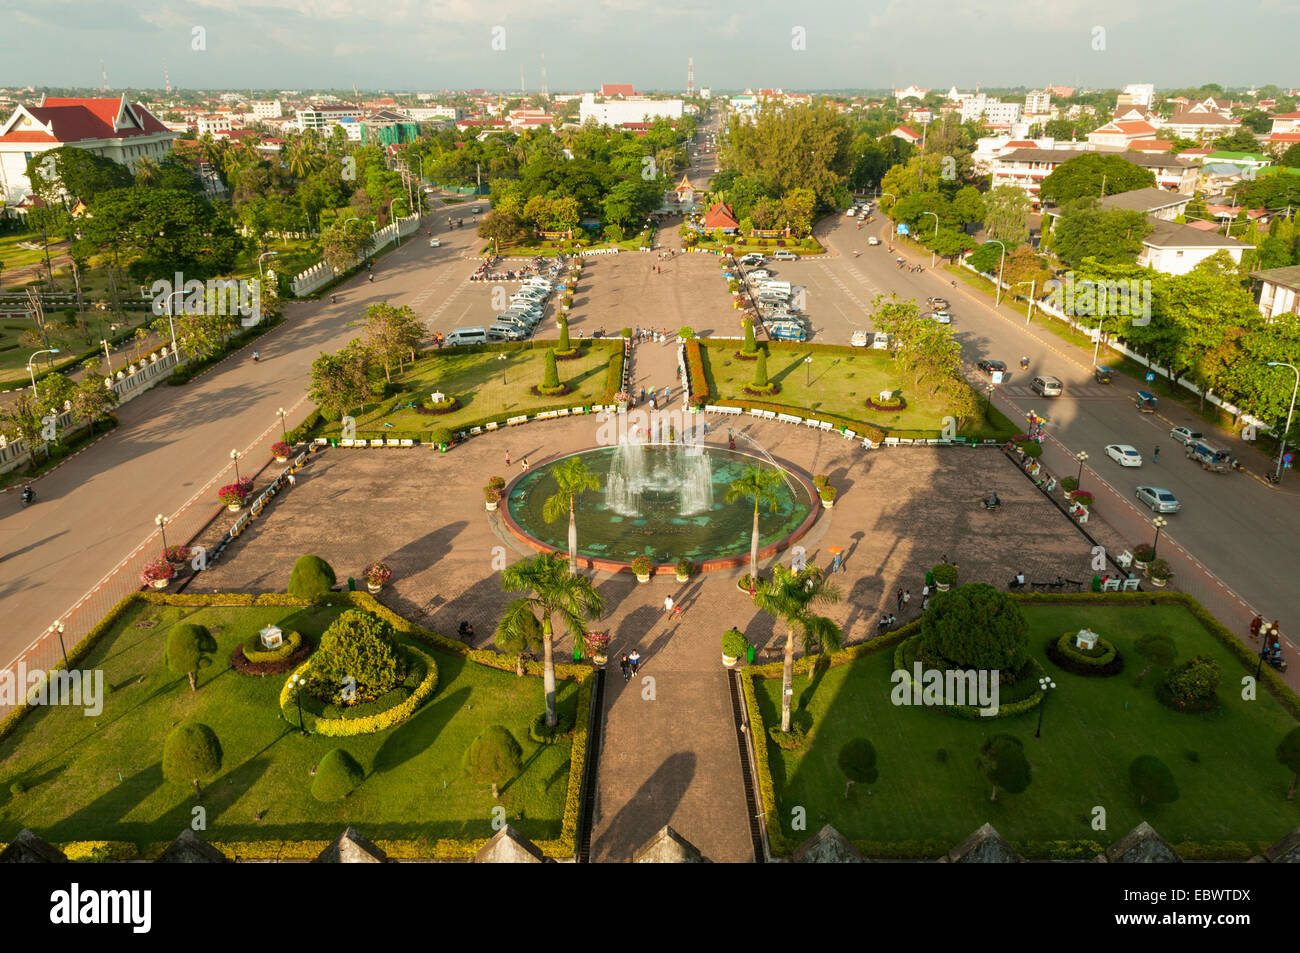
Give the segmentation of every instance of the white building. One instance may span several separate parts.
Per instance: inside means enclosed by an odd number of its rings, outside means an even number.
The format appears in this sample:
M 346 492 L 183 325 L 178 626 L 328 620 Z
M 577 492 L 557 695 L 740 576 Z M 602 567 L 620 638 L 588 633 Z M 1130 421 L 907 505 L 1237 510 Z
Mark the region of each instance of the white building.
M 905 89 L 895 89 L 893 92 L 896 100 L 901 101 L 908 98 L 923 99 L 929 94 L 930 90 L 926 89 L 921 89 L 913 85 Z
M 1153 231 L 1143 239 L 1143 248 L 1137 257 L 1136 264 L 1141 267 L 1151 267 L 1162 273 L 1174 275 L 1188 274 L 1201 261 L 1224 249 L 1238 265 L 1241 261 L 1243 252 L 1256 246 L 1217 234 L 1168 221 L 1153 220 Z
M 1024 109 L 1025 114 L 1032 115 L 1038 115 L 1049 114 L 1051 107 L 1051 95 L 1048 89 L 1034 90 L 1027 94 Z
M 444 120 L 456 120 L 464 117 L 465 109 L 452 106 L 436 105 L 425 107 L 403 107 L 398 110 L 408 116 L 415 122 L 432 122 Z
M 1252 272 L 1250 277 L 1259 282 L 1257 302 L 1264 319 L 1271 321 L 1277 316 L 1283 314 L 1300 315 L 1300 266 L 1289 266 L 1280 268 L 1268 269 Z
M 1148 107 L 1154 105 L 1155 93 L 1155 88 L 1153 84 L 1130 84 L 1125 86 L 1122 92 L 1129 98 L 1128 103 L 1135 106 Z
M 201 138 L 205 135 L 210 135 L 215 138 L 229 133 L 232 127 L 231 118 L 228 114 L 213 114 L 198 117 L 196 124 L 197 135 Z
M 269 101 L 253 101 L 251 104 L 251 111 L 254 118 L 260 120 L 276 118 L 280 118 L 283 114 L 282 102 L 278 99 Z
M 949 99 L 960 104 L 960 122 L 982 121 L 995 125 L 1010 126 L 1020 120 L 1023 106 L 1018 103 L 1005 103 L 989 97 L 984 93 L 964 94 L 950 90 Z
M 0 127 L 0 198 L 14 206 L 33 191 L 26 173 L 29 160 L 43 152 L 66 146 L 73 146 L 111 159 L 132 169 L 141 157 L 159 161 L 172 151 L 172 142 L 177 136 L 140 104 L 130 104 L 121 96 L 116 98 L 65 98 L 45 97 L 39 106 L 27 107 L 19 106 Z
M 338 120 L 335 124 L 344 130 L 348 140 L 354 142 L 360 142 L 362 138 L 361 120 L 353 117 L 345 117 Z
M 364 117 L 365 111 L 354 106 L 346 105 L 316 105 L 303 109 L 297 109 L 297 126 L 300 132 L 313 129 L 323 132 L 327 131 L 329 126 L 339 123 L 342 119 L 360 119 Z
M 617 127 L 629 122 L 642 122 L 648 117 L 650 121 L 661 117 L 676 120 L 682 118 L 684 102 L 680 99 L 655 100 L 638 98 L 597 103 L 593 94 L 587 92 L 581 101 L 579 122 L 583 124 L 592 118 L 600 125 Z
M 1051 149 L 1019 148 L 993 158 L 991 165 L 991 187 L 1010 185 L 1022 188 L 1036 204 L 1042 180 L 1062 164 L 1076 157 L 1093 151 L 1114 154 L 1135 165 L 1148 169 L 1153 173 L 1157 186 L 1190 195 L 1194 192 L 1197 179 L 1197 164 L 1183 157 L 1099 148 L 1091 144 L 1092 148 L 1080 148 L 1078 143 L 1062 143 Z

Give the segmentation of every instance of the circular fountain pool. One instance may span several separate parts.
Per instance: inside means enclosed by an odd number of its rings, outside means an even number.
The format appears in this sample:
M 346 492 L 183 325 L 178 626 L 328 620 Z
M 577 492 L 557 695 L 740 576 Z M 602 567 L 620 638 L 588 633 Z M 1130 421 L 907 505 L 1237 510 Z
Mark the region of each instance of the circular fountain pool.
M 729 487 L 749 464 L 770 468 L 772 464 L 754 455 L 703 446 L 631 443 L 577 453 L 599 479 L 601 490 L 584 493 L 577 502 L 578 553 L 597 564 L 623 564 L 643 555 L 658 563 L 674 563 L 683 558 L 715 568 L 742 563 L 749 556 L 753 517 L 752 500 L 725 501 Z M 545 500 L 559 490 L 551 469 L 568 458 L 559 458 L 522 475 L 508 490 L 505 512 L 510 529 L 537 548 L 567 551 L 568 520 L 546 523 L 542 514 Z M 774 509 L 759 508 L 760 550 L 769 552 L 807 529 L 815 512 L 813 489 L 807 479 L 783 467 L 784 481 L 777 486 L 778 499 Z

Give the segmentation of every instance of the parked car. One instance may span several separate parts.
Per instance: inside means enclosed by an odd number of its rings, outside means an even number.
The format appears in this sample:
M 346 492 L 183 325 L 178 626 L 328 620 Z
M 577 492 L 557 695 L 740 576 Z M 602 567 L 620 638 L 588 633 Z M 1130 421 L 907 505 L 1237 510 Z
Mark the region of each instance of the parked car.
M 487 343 L 488 337 L 486 329 L 481 327 L 466 327 L 454 329 L 447 335 L 446 342 L 447 346 L 455 346 Z
M 780 249 L 773 254 L 773 260 L 788 261 L 798 260 L 800 256 L 793 252 L 787 249 Z
M 999 372 L 1006 373 L 1007 367 L 1003 361 L 985 359 L 978 362 L 977 366 L 979 370 L 991 376 L 995 372 Z
M 867 331 L 863 330 L 853 331 L 850 343 L 852 347 L 868 347 L 869 343 L 869 335 Z
M 881 244 L 881 242 L 879 238 L 875 236 L 870 236 L 867 240 L 868 246 L 877 246 Z
M 740 259 L 740 263 L 744 265 L 762 265 L 766 260 L 765 256 L 761 253 L 757 252 L 752 252 L 744 254 Z
M 748 272 L 747 278 L 752 282 L 756 282 L 773 278 L 775 274 L 768 269 L 760 268 L 756 268 Z
M 1203 439 L 1203 433 L 1184 426 L 1176 426 L 1170 430 L 1169 435 L 1172 439 L 1185 446 L 1192 443 Z
M 798 324 L 787 321 L 773 323 L 767 327 L 769 335 L 773 340 L 787 340 L 801 342 L 807 339 L 807 334 L 804 328 Z
M 1137 486 L 1136 491 L 1136 498 L 1157 513 L 1177 513 L 1181 508 L 1181 504 L 1174 495 L 1167 489 L 1149 486 Z
M 1105 453 L 1112 459 L 1126 467 L 1140 467 L 1142 463 L 1142 457 L 1136 449 L 1129 445 L 1112 444 L 1105 447 Z
M 494 341 L 517 341 L 527 339 L 529 332 L 513 322 L 498 321 L 487 328 L 488 338 Z
M 1060 396 L 1063 391 L 1063 383 L 1057 378 L 1049 376 L 1037 376 L 1032 379 L 1030 386 L 1033 391 L 1044 397 L 1049 397 Z
M 430 238 L 428 243 L 430 247 L 440 247 L 440 238 L 434 237 Z
M 927 305 L 930 309 L 937 310 L 947 311 L 951 305 L 947 299 L 940 297 L 929 297 L 927 300 Z
M 846 216 L 853 217 L 857 215 L 857 209 L 854 207 L 850 207 L 844 213 Z
M 871 345 L 872 349 L 888 349 L 892 342 L 891 336 L 884 332 L 875 332 Z

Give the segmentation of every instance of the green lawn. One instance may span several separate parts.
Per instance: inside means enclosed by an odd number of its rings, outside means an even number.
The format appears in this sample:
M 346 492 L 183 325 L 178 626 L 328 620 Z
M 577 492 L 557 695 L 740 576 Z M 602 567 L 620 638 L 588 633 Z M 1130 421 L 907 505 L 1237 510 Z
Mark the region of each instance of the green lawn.
M 437 660 L 438 692 L 411 719 L 393 730 L 351 738 L 303 737 L 279 715 L 277 697 L 286 676 L 251 677 L 238 674 L 230 666 L 230 653 L 247 635 L 269 623 L 300 630 L 315 641 L 342 608 L 186 608 L 143 603 L 131 607 L 79 667 L 103 669 L 108 694 L 100 717 L 85 717 L 79 708 L 36 708 L 0 746 L 0 842 L 28 826 L 53 842 L 104 839 L 150 844 L 169 841 L 190 824 L 193 789 L 166 781 L 161 774 L 162 743 L 173 725 L 194 719 L 212 726 L 225 751 L 221 774 L 205 785 L 206 839 L 224 843 L 263 840 L 332 840 L 350 823 L 372 840 L 475 839 L 492 837 L 491 810 L 499 803 L 522 834 L 537 841 L 559 837 L 569 776 L 570 740 L 543 747 L 528 739 L 528 723 L 543 705 L 540 678 L 521 678 L 421 646 Z M 526 768 L 494 802 L 490 790 L 466 779 L 461 772 L 462 753 L 485 726 L 506 725 L 523 749 Z M 198 692 L 191 692 L 185 677 L 172 675 L 161 662 L 167 627 L 185 619 L 214 628 L 219 648 L 211 666 L 201 671 Z M 323 805 L 309 795 L 310 770 L 327 751 L 342 746 L 366 768 L 365 782 L 341 803 Z M 560 706 L 572 713 L 579 689 L 571 682 L 560 682 Z M 9 786 L 20 777 L 32 788 L 14 797 Z
M 1033 654 L 1058 684 L 1047 699 L 1041 740 L 1033 737 L 1038 712 L 992 721 L 962 721 L 931 710 L 891 705 L 892 648 L 828 669 L 811 691 L 806 673 L 795 677 L 795 700 L 814 716 L 814 739 L 805 749 L 788 753 L 767 742 L 782 831 L 797 844 L 808 835 L 788 828 L 794 807 L 807 807 L 809 834 L 830 823 L 851 840 L 882 842 L 923 840 L 955 845 L 987 821 L 1011 841 L 1093 840 L 1106 847 L 1145 819 L 1168 841 L 1235 841 L 1267 846 L 1300 824 L 1300 801 L 1284 800 L 1291 775 L 1274 757 L 1275 746 L 1297 723 L 1271 695 L 1261 691 L 1258 701 L 1241 700 L 1242 665 L 1181 606 L 1058 606 L 1024 606 Z M 1136 689 L 1132 682 L 1144 665 L 1132 650 L 1137 637 L 1148 632 L 1166 633 L 1177 643 L 1178 661 L 1197 653 L 1208 653 L 1222 664 L 1221 712 L 1210 715 L 1181 714 L 1162 706 L 1154 697 L 1156 670 Z M 1116 643 L 1126 660 L 1123 672 L 1111 678 L 1086 678 L 1064 672 L 1046 660 L 1042 649 L 1048 637 L 1086 625 Z M 1001 793 L 990 803 L 991 786 L 974 766 L 977 750 L 990 733 L 1010 732 L 1023 742 L 1034 772 L 1029 788 L 1021 794 Z M 1152 753 L 1169 765 L 1182 795 L 1175 803 L 1140 809 L 1127 776 L 1131 760 Z M 880 779 L 872 785 L 856 785 L 847 801 L 836 757 L 844 742 L 866 736 L 877 748 Z M 780 676 L 755 680 L 755 693 L 765 723 L 779 725 Z M 1106 830 L 1093 832 L 1089 821 L 1095 806 L 1106 808 Z
M 17 246 L 19 242 L 28 242 L 41 245 L 41 237 L 39 233 L 30 233 L 0 237 L 0 260 L 5 270 L 16 269 L 39 263 L 44 263 L 45 257 L 44 251 L 35 251 Z M 51 258 L 57 254 L 59 250 L 51 249 Z M 56 243 L 57 239 L 51 242 Z
M 608 345 L 585 346 L 582 358 L 557 362 L 558 378 L 575 389 L 563 398 L 532 395 L 530 388 L 543 380 L 545 349 L 498 348 L 468 352 L 450 349 L 432 352 L 400 378 L 393 373 L 401 391 L 355 415 L 358 435 L 378 436 L 390 430 L 403 433 L 424 432 L 443 427 L 454 430 L 465 424 L 522 415 L 548 407 L 602 404 L 605 396 L 606 372 L 612 350 Z M 461 406 L 450 413 L 439 415 L 418 414 L 414 409 L 397 409 L 406 403 L 427 399 L 436 391 L 458 398 Z M 338 425 L 331 425 L 326 433 L 333 433 Z
M 815 344 L 795 344 L 769 343 L 768 378 L 781 384 L 780 393 L 769 398 L 747 397 L 743 390 L 752 380 L 756 364 L 733 357 L 738 348 L 734 342 L 701 341 L 710 393 L 723 401 L 765 400 L 870 424 L 887 431 L 904 430 L 941 431 L 944 417 L 950 413 L 943 397 L 915 391 L 908 376 L 899 369 L 896 361 L 885 352 L 864 347 L 847 354 L 846 349 Z M 864 405 L 867 398 L 877 399 L 885 389 L 901 393 L 907 404 L 902 411 L 877 411 Z M 985 421 L 977 428 L 966 427 L 962 432 L 994 426 Z M 803 362 L 810 355 L 813 359 L 810 367 Z

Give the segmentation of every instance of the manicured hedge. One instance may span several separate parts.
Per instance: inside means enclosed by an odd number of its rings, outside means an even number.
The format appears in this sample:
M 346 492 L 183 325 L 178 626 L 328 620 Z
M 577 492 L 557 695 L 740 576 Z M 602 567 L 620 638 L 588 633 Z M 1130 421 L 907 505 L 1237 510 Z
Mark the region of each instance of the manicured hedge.
M 702 405 L 710 401 L 711 393 L 704 367 L 699 339 L 692 338 L 685 341 L 685 350 L 692 401 Z
M 1036 661 L 1031 657 L 1024 668 L 1032 670 L 1030 674 L 1024 674 L 1024 669 L 1014 684 L 1008 687 L 1000 687 L 997 714 L 985 716 L 979 707 L 967 705 L 935 705 L 927 707 L 944 714 L 967 720 L 997 719 L 1016 716 L 1031 710 L 1042 702 L 1044 694 L 1037 686 L 1037 678 L 1047 674 Z M 909 690 L 914 683 L 911 676 L 920 638 L 919 633 L 898 644 L 894 654 L 894 669 L 907 674 Z M 1012 694 L 1011 700 L 1003 700 L 1008 691 Z
M 1108 641 L 1099 637 L 1098 644 L 1102 651 L 1095 655 L 1089 655 L 1078 648 L 1072 643 L 1078 633 L 1067 632 L 1060 636 L 1049 638 L 1045 647 L 1046 657 L 1060 668 L 1078 675 L 1093 677 L 1105 677 L 1119 674 L 1123 668 L 1123 658 L 1114 645 Z
M 424 701 L 435 692 L 438 682 L 438 669 L 434 659 L 414 646 L 406 645 L 403 649 L 415 654 L 426 667 L 424 677 L 411 693 L 400 703 L 375 714 L 352 717 L 335 718 L 318 716 L 304 710 L 302 716 L 307 729 L 316 734 L 329 737 L 345 737 L 374 733 L 391 728 L 409 719 Z M 280 694 L 280 708 L 286 720 L 292 724 L 296 723 L 298 708 L 293 702 L 293 677 L 285 681 Z M 305 675 L 311 664 L 309 660 L 297 668 L 293 675 Z

